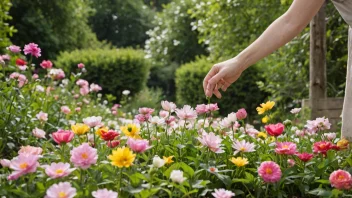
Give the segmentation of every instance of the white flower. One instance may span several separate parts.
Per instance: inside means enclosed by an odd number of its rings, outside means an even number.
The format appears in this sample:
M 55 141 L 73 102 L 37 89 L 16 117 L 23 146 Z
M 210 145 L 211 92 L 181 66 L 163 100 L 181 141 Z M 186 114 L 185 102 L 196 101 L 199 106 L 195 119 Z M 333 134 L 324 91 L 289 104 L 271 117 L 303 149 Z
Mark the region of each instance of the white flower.
M 161 101 L 162 108 L 166 111 L 171 112 L 173 112 L 176 108 L 176 104 L 172 102 L 165 101 Z
M 45 88 L 43 86 L 39 85 L 37 85 L 35 89 L 37 92 L 44 92 L 45 90 Z
M 170 178 L 173 182 L 177 183 L 181 184 L 180 183 L 184 182 L 187 178 L 183 177 L 183 172 L 180 170 L 173 170 L 170 175 Z
M 227 117 L 230 122 L 235 123 L 233 122 L 237 121 L 237 118 L 236 113 L 230 113 L 230 115 L 229 113 Z
M 35 128 L 35 130 L 34 128 L 32 132 L 35 137 L 40 138 L 45 138 L 45 133 L 46 135 L 45 131 L 44 131 L 41 129 Z
M 301 110 L 301 108 L 295 108 L 290 111 L 292 114 L 298 114 Z
M 93 117 L 88 117 L 83 119 L 84 124 L 85 124 L 92 128 L 93 127 L 97 126 L 101 124 L 102 117 L 100 116 L 91 116 Z
M 327 139 L 331 141 L 336 138 L 336 133 L 330 132 L 332 133 L 324 133 L 324 135 Z
M 225 117 L 222 121 L 221 119 L 220 125 L 224 128 L 230 128 L 231 126 L 231 120 L 230 122 L 229 118 Z
M 165 122 L 164 119 L 158 117 L 158 116 L 154 116 L 150 118 L 149 121 L 151 123 L 156 125 L 160 125 L 164 123 Z
M 126 95 L 126 96 L 130 94 L 130 91 L 129 90 L 125 90 L 121 93 L 124 95 Z
M 165 162 L 165 161 L 158 156 L 154 156 L 153 161 L 153 167 L 155 168 L 159 168 L 163 166 L 164 166 Z

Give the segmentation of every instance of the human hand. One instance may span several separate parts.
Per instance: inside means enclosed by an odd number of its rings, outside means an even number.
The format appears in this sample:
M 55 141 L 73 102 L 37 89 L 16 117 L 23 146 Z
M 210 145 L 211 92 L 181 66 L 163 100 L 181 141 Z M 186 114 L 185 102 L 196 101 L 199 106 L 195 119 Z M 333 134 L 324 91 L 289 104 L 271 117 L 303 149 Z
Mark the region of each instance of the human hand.
M 222 96 L 219 90 L 226 91 L 228 87 L 238 79 L 244 70 L 240 65 L 238 59 L 234 58 L 214 65 L 208 73 L 204 79 L 203 83 L 203 87 L 206 97 L 210 97 L 214 94 L 217 98 L 221 98 Z

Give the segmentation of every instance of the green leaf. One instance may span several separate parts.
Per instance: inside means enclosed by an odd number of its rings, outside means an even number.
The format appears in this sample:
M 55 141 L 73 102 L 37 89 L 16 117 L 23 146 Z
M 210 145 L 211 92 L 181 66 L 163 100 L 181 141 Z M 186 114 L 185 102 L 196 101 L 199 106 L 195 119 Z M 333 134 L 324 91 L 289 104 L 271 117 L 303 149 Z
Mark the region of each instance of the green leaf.
M 180 166 L 186 174 L 187 174 L 191 177 L 193 177 L 194 173 L 194 170 L 188 165 L 183 162 L 182 163 L 181 161 Z
M 307 193 L 318 196 L 331 196 L 332 192 L 331 191 L 327 191 L 327 190 L 321 188 L 317 188 L 317 189 L 312 190 Z
M 179 163 L 175 163 L 169 167 L 164 173 L 164 175 L 168 178 L 169 178 L 172 171 L 175 170 L 179 169 L 180 168 L 180 164 Z
M 315 182 L 323 184 L 330 184 L 329 180 L 319 179 L 321 180 L 316 180 Z

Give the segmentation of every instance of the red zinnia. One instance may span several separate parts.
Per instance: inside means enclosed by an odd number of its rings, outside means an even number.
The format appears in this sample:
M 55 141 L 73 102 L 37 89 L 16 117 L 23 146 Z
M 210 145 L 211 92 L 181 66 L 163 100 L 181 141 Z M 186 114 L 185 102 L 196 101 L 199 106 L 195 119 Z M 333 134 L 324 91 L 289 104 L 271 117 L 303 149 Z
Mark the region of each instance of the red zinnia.
M 113 139 L 119 135 L 119 133 L 117 132 L 112 130 L 106 131 L 102 130 L 101 133 L 102 131 L 101 135 L 102 139 L 106 140 L 104 141 L 108 141 L 115 140 Z
M 284 125 L 282 123 L 278 123 L 276 124 L 270 124 L 265 126 L 265 129 L 269 135 L 274 136 L 278 136 L 282 134 L 284 130 Z
M 22 59 L 18 58 L 16 61 L 16 65 L 21 66 L 27 65 L 27 62 Z
M 312 159 L 314 155 L 309 153 L 303 152 L 305 153 L 297 153 L 296 156 L 298 156 L 300 160 L 304 161 L 302 162 L 307 162 Z

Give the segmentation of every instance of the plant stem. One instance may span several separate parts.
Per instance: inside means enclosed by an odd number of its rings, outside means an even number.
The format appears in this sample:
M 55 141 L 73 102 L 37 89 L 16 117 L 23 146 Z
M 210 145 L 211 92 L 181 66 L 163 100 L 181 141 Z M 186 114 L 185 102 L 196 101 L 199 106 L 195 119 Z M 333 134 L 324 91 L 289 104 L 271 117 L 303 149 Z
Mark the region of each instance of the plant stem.
M 121 190 L 122 176 L 122 172 L 123 168 L 120 168 L 119 181 L 118 185 L 118 189 L 117 189 L 119 193 L 120 196 L 122 191 Z

